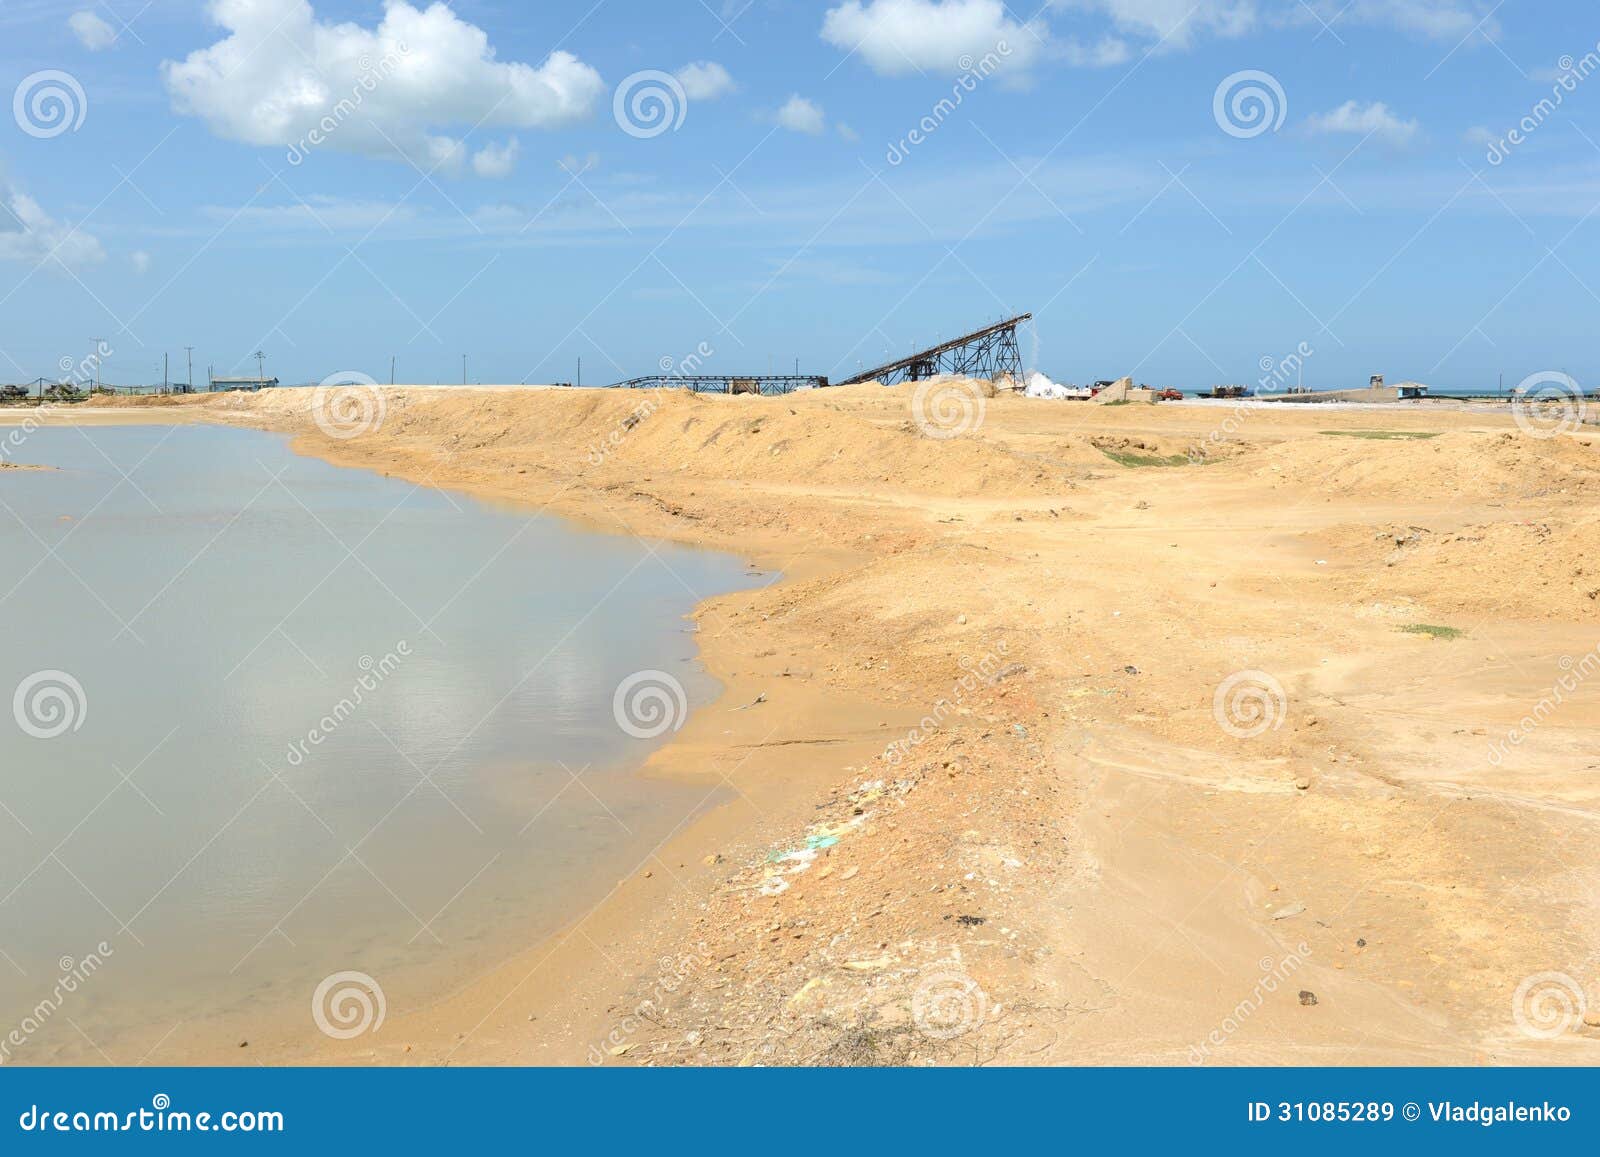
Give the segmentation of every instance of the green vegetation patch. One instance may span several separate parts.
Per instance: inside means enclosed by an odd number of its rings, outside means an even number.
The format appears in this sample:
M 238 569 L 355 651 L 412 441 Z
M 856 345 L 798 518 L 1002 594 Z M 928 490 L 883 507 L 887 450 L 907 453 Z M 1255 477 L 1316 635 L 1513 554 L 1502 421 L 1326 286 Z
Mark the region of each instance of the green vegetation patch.
M 1181 454 L 1165 456 L 1138 453 L 1127 451 L 1112 450 L 1101 447 L 1101 452 L 1111 460 L 1125 467 L 1177 467 L 1191 464 L 1191 459 L 1186 455 Z
M 1428 624 L 1409 624 L 1400 629 L 1405 633 L 1419 635 L 1424 635 L 1437 639 L 1456 639 L 1464 636 L 1464 632 L 1460 629 L 1448 626 Z
M 1441 432 L 1400 431 L 1392 430 L 1321 430 L 1322 435 L 1349 437 L 1371 440 L 1424 440 L 1439 437 Z

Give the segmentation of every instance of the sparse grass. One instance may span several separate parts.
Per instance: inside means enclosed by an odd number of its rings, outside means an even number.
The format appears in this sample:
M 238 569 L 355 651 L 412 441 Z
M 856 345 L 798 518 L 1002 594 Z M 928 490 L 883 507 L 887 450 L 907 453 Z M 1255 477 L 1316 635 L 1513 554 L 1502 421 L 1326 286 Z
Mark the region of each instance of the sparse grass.
M 824 1067 L 854 1067 L 884 1066 L 895 1067 L 907 1065 L 920 1046 L 927 1047 L 928 1041 L 911 1025 L 882 1026 L 859 1023 L 847 1027 L 839 1025 L 830 1018 L 824 1017 L 816 1023 L 825 1030 L 838 1030 L 838 1034 L 825 1050 L 808 1062 Z
M 1349 437 L 1371 440 L 1424 440 L 1439 437 L 1441 432 L 1401 431 L 1391 430 L 1321 430 L 1322 435 Z
M 1464 636 L 1464 632 L 1460 629 L 1448 626 L 1428 624 L 1409 624 L 1400 629 L 1405 633 L 1419 635 L 1424 635 L 1437 639 L 1456 639 Z
M 1144 454 L 1126 451 L 1109 450 L 1101 447 L 1101 452 L 1118 464 L 1127 467 L 1172 467 L 1189 465 L 1191 461 L 1187 455 L 1180 454 L 1167 456 Z

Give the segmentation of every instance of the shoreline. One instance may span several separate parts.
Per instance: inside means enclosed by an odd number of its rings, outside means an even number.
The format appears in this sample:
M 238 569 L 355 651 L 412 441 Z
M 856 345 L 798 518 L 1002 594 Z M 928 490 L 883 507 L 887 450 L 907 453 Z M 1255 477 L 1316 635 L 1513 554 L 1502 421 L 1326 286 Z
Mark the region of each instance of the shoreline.
M 704 770 L 704 763 L 769 739 L 779 728 L 868 757 L 882 748 L 877 738 L 859 739 L 860 724 L 841 726 L 838 720 L 858 718 L 861 704 L 819 696 L 771 727 L 760 714 L 732 717 L 747 724 L 728 737 L 714 737 L 732 710 L 762 694 L 770 679 L 731 672 L 759 665 L 760 641 L 739 643 L 732 634 L 698 630 L 696 636 L 697 660 L 721 687 L 717 697 L 689 715 L 684 727 L 629 774 L 708 787 L 707 795 L 655 848 L 596 902 L 491 967 L 467 975 L 423 1009 L 390 1010 L 382 1049 L 374 1041 L 336 1042 L 295 1032 L 281 1039 L 254 1014 L 232 1014 L 169 1062 L 186 1065 L 241 1064 L 464 1063 L 456 1059 L 460 1018 L 487 1020 L 515 993 L 521 1005 L 539 1008 L 538 1021 L 562 1024 L 557 1036 L 517 1044 L 515 1051 L 491 1044 L 468 1063 L 583 1064 L 588 1055 L 586 1040 L 606 1036 L 611 1021 L 594 1007 L 601 994 L 584 992 L 576 981 L 614 963 L 619 942 L 635 941 L 631 962 L 640 967 L 653 957 L 636 946 L 669 935 L 656 927 L 658 902 L 647 885 L 659 873 L 700 892 L 710 891 L 725 872 L 701 861 L 749 843 L 754 833 L 746 808 L 786 808 L 797 804 L 800 792 L 824 787 L 832 773 L 806 776 L 791 757 L 778 753 L 753 769 L 777 783 L 729 782 L 750 760 L 742 755 L 729 775 Z M 48 420 L 48 425 L 169 425 L 175 422 L 244 425 L 283 435 L 292 451 L 346 469 L 371 471 L 512 509 L 522 517 L 557 517 L 586 532 L 651 538 L 737 555 L 770 575 L 787 565 L 779 580 L 699 601 L 685 619 L 700 627 L 716 606 L 777 585 L 828 578 L 861 561 L 848 553 L 800 561 L 776 542 L 757 550 L 730 551 L 730 544 L 689 533 L 640 532 L 589 503 L 541 501 L 503 486 L 432 480 L 404 470 L 387 470 L 341 443 L 265 423 L 216 422 L 163 407 L 62 409 Z M 712 803 L 712 795 L 732 789 L 736 798 Z M 242 1036 L 250 1041 L 246 1054 L 235 1041 Z M 11 414 L 0 410 L 0 431 Z M 26 470 L 52 467 L 17 465 Z
M 1596 947 L 1585 897 L 1600 895 L 1596 872 L 1547 880 L 1544 855 L 1580 864 L 1600 800 L 1566 772 L 1600 713 L 1581 705 L 1534 737 L 1509 780 L 1483 764 L 1479 735 L 1516 720 L 1591 607 L 1553 552 L 1591 532 L 1584 498 L 1600 492 L 1591 443 L 1518 437 L 1508 416 L 1392 406 L 1338 412 L 1337 424 L 1367 437 L 1325 437 L 1333 410 L 1249 410 L 1217 435 L 1206 407 L 1073 408 L 995 398 L 983 429 L 947 442 L 917 436 L 904 390 L 848 387 L 785 400 L 659 398 L 638 429 L 624 423 L 643 403 L 621 391 L 471 392 L 395 387 L 383 428 L 345 444 L 313 430 L 302 390 L 125 409 L 166 423 L 178 409 L 292 435 L 297 452 L 561 515 L 592 528 L 733 550 L 785 579 L 699 605 L 701 661 L 725 689 L 640 774 L 732 779 L 741 794 L 680 830 L 590 914 L 423 1012 L 392 1011 L 381 1035 L 269 1057 L 299 1063 L 580 1063 L 627 1022 L 603 1063 L 1592 1063 L 1600 1051 L 1593 1027 L 1545 1043 L 1517 1034 L 1507 1003 L 1522 976 L 1578 967 Z M 1211 699 L 1220 679 L 1260 668 L 1283 685 L 1287 711 L 1263 735 L 1219 732 Z M 1470 576 L 1488 549 L 1507 581 L 1550 584 L 1546 602 L 1514 624 Z M 926 1031 L 917 996 L 954 973 L 979 1014 L 952 1035 Z M 1266 1000 L 1247 1027 L 1225 1028 L 1267 962 L 1317 998 Z M 1407 623 L 1460 624 L 1457 642 L 1407 635 Z M 827 832 L 821 852 L 774 867 L 765 850 L 806 847 Z M 967 691 L 963 673 L 994 652 L 1007 662 Z M 614 455 L 586 464 L 583 450 L 622 429 Z M 877 757 L 915 726 L 917 739 L 897 764 Z M 1210 452 L 1206 465 L 1175 465 L 1197 443 Z M 1381 439 L 1392 428 L 1430 437 Z

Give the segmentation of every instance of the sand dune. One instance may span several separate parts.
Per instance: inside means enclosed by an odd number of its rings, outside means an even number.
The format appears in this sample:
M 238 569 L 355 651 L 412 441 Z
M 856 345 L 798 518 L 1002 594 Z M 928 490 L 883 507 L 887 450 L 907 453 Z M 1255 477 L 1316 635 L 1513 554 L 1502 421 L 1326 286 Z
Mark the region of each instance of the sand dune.
M 1104 407 L 996 396 L 958 437 L 929 437 L 911 390 L 856 387 L 772 400 L 634 392 L 385 389 L 380 422 L 345 440 L 319 429 L 308 390 L 181 400 L 160 414 L 289 430 L 306 453 L 574 516 L 609 531 L 660 535 L 739 551 L 787 581 L 701 605 L 704 656 L 729 689 L 654 760 L 652 772 L 735 786 L 741 797 L 667 844 L 596 911 L 432 1009 L 395 1012 L 381 1039 L 287 1058 L 337 1062 L 780 1063 L 1593 1063 L 1600 1058 L 1600 1018 L 1568 1017 L 1547 1037 L 1528 1032 L 1531 976 L 1565 975 L 1599 1008 L 1594 728 L 1600 724 L 1600 691 L 1582 684 L 1528 729 L 1521 724 L 1594 642 L 1597 450 L 1591 438 L 1532 439 L 1503 412 L 1434 408 L 1330 411 L 1187 405 Z M 171 1046 L 189 1057 L 231 1058 L 197 1026 Z

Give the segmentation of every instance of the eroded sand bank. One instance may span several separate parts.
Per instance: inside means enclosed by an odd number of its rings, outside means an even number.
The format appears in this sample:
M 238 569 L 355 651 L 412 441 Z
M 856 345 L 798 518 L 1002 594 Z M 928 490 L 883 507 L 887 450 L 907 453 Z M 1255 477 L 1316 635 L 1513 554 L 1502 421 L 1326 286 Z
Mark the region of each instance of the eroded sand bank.
M 331 438 L 310 419 L 311 390 L 175 399 L 50 420 L 209 420 L 288 431 L 303 453 L 578 518 L 594 527 L 731 549 L 787 577 L 775 586 L 708 601 L 697 613 L 706 663 L 728 689 L 651 762 L 650 774 L 695 777 L 738 797 L 674 836 L 591 913 L 429 1009 L 392 1009 L 380 1034 L 332 1043 L 296 1024 L 240 1053 L 224 1026 L 183 1025 L 150 1061 L 432 1063 L 1599 1063 L 1600 1029 L 1563 1014 L 1553 1039 L 1533 1036 L 1555 1006 L 1523 982 L 1546 972 L 1571 978 L 1600 1009 L 1596 857 L 1600 705 L 1600 431 L 1535 439 L 1492 409 L 1242 409 L 1229 404 L 1110 407 L 991 397 L 979 428 L 952 439 L 929 438 L 913 419 L 910 390 L 859 386 L 773 400 L 616 391 L 504 391 L 399 387 L 383 390 L 382 422 L 350 439 Z

